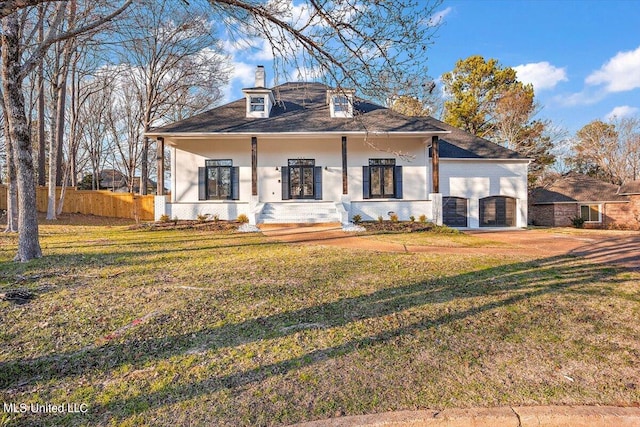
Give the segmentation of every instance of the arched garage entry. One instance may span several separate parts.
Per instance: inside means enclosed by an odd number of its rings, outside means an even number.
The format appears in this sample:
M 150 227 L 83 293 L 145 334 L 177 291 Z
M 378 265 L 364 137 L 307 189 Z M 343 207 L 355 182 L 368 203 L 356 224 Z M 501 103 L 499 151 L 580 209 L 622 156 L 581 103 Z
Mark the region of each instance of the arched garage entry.
M 443 213 L 443 223 L 448 226 L 453 227 L 468 227 L 468 216 L 467 199 L 458 197 L 442 197 Z
M 503 196 L 491 196 L 479 200 L 479 223 L 480 227 L 514 227 L 516 224 L 516 199 L 511 197 Z

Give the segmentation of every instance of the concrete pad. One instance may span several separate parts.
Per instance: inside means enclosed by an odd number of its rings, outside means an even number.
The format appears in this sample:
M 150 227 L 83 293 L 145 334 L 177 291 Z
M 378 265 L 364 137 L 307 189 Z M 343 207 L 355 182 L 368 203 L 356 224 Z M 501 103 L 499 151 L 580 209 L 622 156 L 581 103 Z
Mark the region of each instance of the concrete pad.
M 400 411 L 381 414 L 373 414 L 358 416 L 341 417 L 296 424 L 295 427 L 358 427 L 389 426 L 418 427 L 436 425 L 443 425 L 431 423 L 440 423 L 435 418 L 438 412 L 429 410 L 423 410 L 421 411 Z
M 505 427 L 519 427 L 519 422 L 517 416 L 511 408 L 507 407 L 494 408 L 448 409 L 440 412 L 431 410 L 413 411 L 402 411 L 378 414 L 344 417 L 298 424 L 295 427 L 380 427 L 384 426 L 405 427 L 492 427 L 496 426 Z
M 640 407 L 579 406 L 542 406 L 540 407 L 507 407 L 485 408 L 447 409 L 440 412 L 432 410 L 408 411 L 403 411 L 357 416 L 340 417 L 297 424 L 291 427 L 380 427 L 384 426 L 397 427 L 578 427 L 640 427 Z
M 457 409 L 445 409 L 436 416 L 436 420 L 443 422 L 440 424 L 433 424 L 434 426 L 459 427 L 489 427 L 493 426 L 508 427 L 520 427 L 518 418 L 514 411 L 509 407 L 497 407 L 495 408 L 479 408 Z M 432 424 L 426 424 L 428 427 Z
M 597 406 L 558 406 L 546 407 L 517 407 L 513 410 L 520 416 L 521 427 L 537 427 L 542 426 L 561 427 L 640 427 L 640 408 Z

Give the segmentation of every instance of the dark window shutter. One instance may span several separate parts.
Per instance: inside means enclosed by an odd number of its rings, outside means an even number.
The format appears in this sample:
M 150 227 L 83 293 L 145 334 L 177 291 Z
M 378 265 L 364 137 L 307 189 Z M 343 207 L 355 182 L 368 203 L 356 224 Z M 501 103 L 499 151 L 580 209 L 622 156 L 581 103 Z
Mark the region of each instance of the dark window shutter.
M 291 198 L 290 196 L 289 175 L 289 170 L 288 166 L 282 166 L 281 168 L 281 172 L 282 194 L 282 198 L 283 200 L 287 200 Z
M 400 199 L 404 198 L 403 197 L 403 183 L 402 170 L 402 166 L 395 166 L 394 175 L 394 184 L 395 198 Z
M 205 200 L 207 199 L 206 190 L 206 168 L 204 167 L 199 167 L 198 170 L 198 182 L 199 200 Z
M 239 200 L 239 167 L 236 166 L 231 168 L 231 196 L 232 200 Z
M 363 185 L 363 199 L 370 199 L 370 170 L 369 166 L 363 166 L 363 175 L 362 179 Z
M 317 166 L 315 167 L 314 168 L 314 199 L 317 200 L 322 200 L 322 167 L 318 166 Z

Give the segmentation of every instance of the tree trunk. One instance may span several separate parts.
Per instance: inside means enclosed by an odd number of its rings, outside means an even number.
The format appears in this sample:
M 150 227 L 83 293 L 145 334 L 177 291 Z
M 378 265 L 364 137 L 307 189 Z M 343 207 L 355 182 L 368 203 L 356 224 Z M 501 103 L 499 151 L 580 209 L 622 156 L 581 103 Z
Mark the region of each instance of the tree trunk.
M 38 92 L 37 114 L 38 116 L 38 185 L 42 186 L 46 186 L 46 150 L 45 127 L 45 122 L 44 118 L 45 114 L 44 72 L 44 62 L 42 59 L 38 66 L 37 76 Z M 44 5 L 40 3 L 39 8 L 38 33 L 38 38 L 40 43 L 44 38 L 43 19 L 44 13 Z
M 26 118 L 22 88 L 20 41 L 20 30 L 18 20 L 18 14 L 12 14 L 2 19 L 2 76 L 3 94 L 6 111 L 5 118 L 8 122 L 12 149 L 17 168 L 18 216 L 18 250 L 15 260 L 25 262 L 42 256 L 41 248 L 39 242 L 34 173 L 34 167 L 32 155 L 32 146 Z
M 51 128 L 49 142 L 49 151 L 48 155 L 49 159 L 48 170 L 48 198 L 46 220 L 55 220 L 57 219 L 55 214 L 57 174 L 57 158 L 58 147 L 57 128 L 58 122 L 59 94 L 59 83 L 57 75 L 55 78 L 56 83 L 53 89 L 53 98 L 52 102 L 53 106 Z
M 143 140 L 143 147 L 141 155 L 141 172 L 139 193 L 142 195 L 147 195 L 148 171 L 148 162 L 149 142 L 149 138 L 145 136 Z
M 17 196 L 15 163 L 12 151 L 12 147 L 11 140 L 9 136 L 9 130 L 8 121 L 5 119 L 4 124 L 5 144 L 8 181 L 7 186 L 7 224 L 4 232 L 18 232 L 18 227 Z
M 56 212 L 56 215 L 60 215 L 62 213 L 63 209 L 65 196 L 68 183 L 68 177 L 69 165 L 68 165 L 64 167 L 62 175 L 61 188 L 60 198 L 59 199 Z

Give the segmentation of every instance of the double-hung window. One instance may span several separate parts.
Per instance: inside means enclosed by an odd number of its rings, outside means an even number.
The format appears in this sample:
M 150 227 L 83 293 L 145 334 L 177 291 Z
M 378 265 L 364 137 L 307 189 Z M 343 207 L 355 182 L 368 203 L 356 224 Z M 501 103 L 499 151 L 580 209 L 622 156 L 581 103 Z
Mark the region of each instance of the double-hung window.
M 250 99 L 250 111 L 253 112 L 264 112 L 265 110 L 265 97 L 261 96 L 251 96 Z
M 597 204 L 589 204 L 587 205 L 580 205 L 580 215 L 582 219 L 586 222 L 602 222 L 601 209 L 601 205 Z
M 333 98 L 334 113 L 349 113 L 349 101 L 347 97 L 348 96 L 340 95 L 334 95 Z

